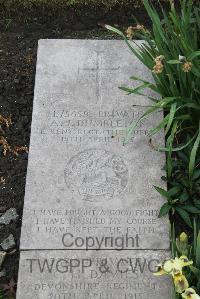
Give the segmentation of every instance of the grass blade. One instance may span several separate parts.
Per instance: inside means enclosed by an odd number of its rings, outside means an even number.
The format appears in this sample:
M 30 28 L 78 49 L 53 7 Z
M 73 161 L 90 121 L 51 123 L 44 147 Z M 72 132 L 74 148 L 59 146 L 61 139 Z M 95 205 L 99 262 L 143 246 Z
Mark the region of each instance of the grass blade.
M 189 177 L 191 180 L 194 171 L 195 165 L 196 156 L 198 148 L 199 148 L 200 140 L 200 121 L 199 123 L 199 130 L 198 135 L 195 142 L 191 152 L 190 160 L 189 165 Z

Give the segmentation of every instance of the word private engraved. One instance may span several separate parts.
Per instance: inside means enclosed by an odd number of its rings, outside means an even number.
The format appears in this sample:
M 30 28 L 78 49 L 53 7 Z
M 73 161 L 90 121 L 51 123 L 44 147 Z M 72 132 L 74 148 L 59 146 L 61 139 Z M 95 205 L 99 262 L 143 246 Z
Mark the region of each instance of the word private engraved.
M 71 158 L 64 172 L 66 184 L 73 194 L 77 196 L 83 200 L 94 202 L 99 202 L 103 201 L 110 200 L 116 195 L 121 194 L 125 189 L 128 183 L 128 169 L 126 165 L 121 157 L 115 154 L 103 149 L 90 149 L 80 152 Z

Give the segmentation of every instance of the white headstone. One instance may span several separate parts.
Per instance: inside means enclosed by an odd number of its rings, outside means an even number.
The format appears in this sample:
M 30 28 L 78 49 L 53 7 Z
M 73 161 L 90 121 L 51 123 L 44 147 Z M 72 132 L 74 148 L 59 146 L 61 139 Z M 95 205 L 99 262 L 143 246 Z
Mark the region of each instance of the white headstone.
M 139 289 L 129 290 L 129 278 L 123 278 L 127 286 L 114 289 L 109 283 L 107 276 L 96 277 L 93 282 L 99 285 L 88 289 L 74 288 L 77 283 L 92 283 L 90 275 L 85 273 L 75 277 L 71 287 L 71 278 L 58 271 L 54 273 L 45 270 L 40 273 L 36 269 L 31 273 L 29 266 L 32 258 L 39 267 L 42 267 L 39 261 L 45 258 L 52 260 L 59 255 L 61 259 L 74 259 L 80 260 L 87 256 L 91 259 L 101 259 L 102 255 L 116 259 L 134 258 L 138 255 L 150 261 L 169 254 L 168 218 L 158 218 L 159 210 L 164 201 L 152 185 L 164 186 L 160 179 L 163 174 L 162 169 L 165 162 L 165 156 L 155 151 L 149 143 L 148 133 L 162 118 L 162 111 L 142 122 L 133 132 L 133 136 L 127 145 L 123 144 L 126 127 L 139 118 L 149 105 L 153 105 L 146 96 L 128 96 L 117 87 L 130 83 L 129 76 L 141 77 L 145 80 L 151 80 L 151 74 L 129 51 L 122 41 L 66 40 L 41 40 L 39 44 L 30 149 L 21 240 L 21 257 L 18 294 L 19 299 L 27 298 L 32 294 L 31 298 L 78 299 L 86 298 L 109 299 L 147 298 L 152 290 L 155 298 L 169 298 L 168 292 L 157 283 L 154 290 L 152 285 L 143 286 L 146 277 L 154 284 L 155 279 L 149 271 L 145 271 L 135 276 L 135 282 L 142 281 L 141 294 Z M 51 282 L 58 284 L 63 280 L 67 281 L 68 291 L 49 289 Z M 164 144 L 164 134 L 160 134 L 151 142 L 156 145 Z M 115 283 L 119 285 L 121 281 L 118 276 L 114 276 Z M 48 287 L 33 286 L 44 282 Z M 87 270 L 95 271 L 93 262 Z M 134 80 L 131 85 L 136 86 Z

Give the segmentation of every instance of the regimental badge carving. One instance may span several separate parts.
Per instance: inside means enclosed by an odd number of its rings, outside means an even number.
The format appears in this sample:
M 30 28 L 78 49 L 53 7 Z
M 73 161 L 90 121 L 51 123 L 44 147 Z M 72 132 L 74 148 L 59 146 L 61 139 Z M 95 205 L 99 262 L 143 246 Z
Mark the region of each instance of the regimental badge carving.
M 76 196 L 77 196 L 83 200 L 94 202 L 99 202 L 112 199 L 116 196 L 122 193 L 125 189 L 128 183 L 128 169 L 122 158 L 119 156 L 106 150 L 100 149 L 90 149 L 80 152 L 71 158 L 64 172 L 65 177 L 65 181 L 68 187 L 72 192 Z

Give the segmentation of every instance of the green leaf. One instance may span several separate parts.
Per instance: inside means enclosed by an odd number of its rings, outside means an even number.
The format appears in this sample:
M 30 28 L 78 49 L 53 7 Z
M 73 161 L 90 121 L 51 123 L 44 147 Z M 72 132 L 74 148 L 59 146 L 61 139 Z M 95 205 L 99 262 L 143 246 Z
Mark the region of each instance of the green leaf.
M 193 254 L 195 258 L 196 256 L 197 241 L 197 236 L 198 238 L 197 233 L 197 226 L 196 217 L 194 217 L 193 220 L 193 240 L 194 238 L 193 242 L 193 246 L 192 250 L 193 248 Z
M 192 224 L 190 218 L 189 213 L 187 212 L 183 209 L 179 207 L 176 207 L 175 209 L 180 216 L 188 226 L 192 228 Z
M 117 34 L 123 38 L 126 38 L 122 31 L 121 31 L 114 27 L 109 25 L 105 25 L 105 28 Z
M 200 202 L 196 200 L 194 200 L 194 204 L 196 208 L 197 207 L 199 210 L 200 208 Z
M 196 286 L 197 292 L 199 295 L 200 291 L 200 278 L 198 278 Z
M 193 206 L 188 205 L 186 206 L 181 207 L 188 212 L 192 214 L 199 214 L 200 216 L 200 210 Z
M 162 195 L 164 197 L 171 200 L 171 198 L 167 191 L 166 191 L 163 189 L 159 187 L 155 186 L 154 187 L 158 193 Z
M 196 133 L 190 140 L 189 138 L 189 141 L 183 145 L 180 146 L 175 148 L 172 148 L 172 152 L 177 152 L 183 150 L 183 149 L 188 147 L 193 141 L 197 135 Z M 166 148 L 159 147 L 157 150 L 161 152 L 169 152 L 170 150 L 170 149 L 166 147 Z
M 165 131 L 166 136 L 168 132 L 171 127 L 172 123 L 173 122 L 176 111 L 177 104 L 175 103 L 174 102 L 171 106 L 170 110 L 169 117 L 166 129 L 165 130 Z
M 166 126 L 167 123 L 169 118 L 169 115 L 167 115 L 162 121 L 159 125 L 152 129 L 150 131 L 148 135 L 148 137 L 151 137 L 157 133 Z
M 158 93 L 158 90 L 156 85 L 151 83 L 151 82 L 146 81 L 138 77 L 133 76 L 129 78 L 136 81 L 144 82 L 142 83 L 146 84 L 150 84 L 149 85 L 148 87 L 153 90 L 153 91 Z
M 145 89 L 149 87 L 150 85 L 151 87 L 151 83 L 147 83 L 143 84 L 135 88 L 131 88 L 123 87 L 124 86 L 118 88 L 124 91 L 128 92 L 128 94 L 134 94 L 143 95 L 145 94 L 141 94 L 140 91 Z
M 170 233 L 171 249 L 172 253 L 172 257 L 175 258 L 176 254 L 176 235 L 174 222 L 172 222 L 171 225 Z
M 134 122 L 127 128 L 126 133 L 126 137 L 124 143 L 125 144 L 127 144 L 131 137 L 134 129 L 136 128 L 141 121 L 142 120 L 147 118 L 149 114 L 150 114 L 158 110 L 163 108 L 174 101 L 180 97 L 167 97 L 165 98 L 164 98 L 158 102 L 153 106 L 146 110 L 146 112 L 135 122 Z
M 167 40 L 164 34 L 159 16 L 155 10 L 154 11 L 150 5 L 148 0 L 143 0 L 143 2 L 147 12 L 149 15 L 153 23 L 154 27 L 154 35 L 156 30 L 157 34 L 157 37 L 164 41 L 167 45 Z
M 189 199 L 189 195 L 185 189 L 184 190 L 180 196 L 179 197 L 181 203 L 183 203 Z
M 192 60 L 197 57 L 200 56 L 200 50 L 193 52 L 192 54 L 188 56 L 188 60 Z
M 164 216 L 169 213 L 169 212 L 171 208 L 171 206 L 167 203 L 165 203 L 161 208 L 159 214 L 158 218 L 159 217 L 160 218 Z
M 6 299 L 4 295 L 4 293 L 5 293 L 1 287 L 0 288 L 0 299 Z M 10 299 L 12 299 L 11 297 Z
M 199 178 L 200 178 L 200 169 L 196 169 L 198 170 L 195 170 L 193 174 L 191 179 L 193 180 L 191 181 L 194 181 Z
M 168 136 L 167 141 L 166 143 L 167 147 L 169 150 L 169 152 L 167 156 L 167 172 L 168 178 L 170 178 L 172 174 L 173 165 L 172 164 L 172 151 L 174 138 L 177 130 L 178 123 L 176 120 L 173 124 L 171 131 L 171 133 L 169 137 Z
M 200 270 L 200 231 L 199 231 L 197 239 L 196 254 L 196 264 L 197 268 L 199 268 Z
M 195 267 L 191 265 L 189 267 L 190 269 L 194 274 L 198 279 L 200 276 L 200 269 L 198 269 Z
M 195 142 L 191 152 L 190 160 L 189 165 L 189 177 L 191 180 L 195 167 L 195 163 L 197 151 L 200 143 L 200 121 L 199 123 L 199 130 L 198 135 Z
M 180 186 L 174 186 L 176 187 L 172 187 L 172 188 L 168 190 L 168 193 L 170 197 L 173 196 L 177 195 L 177 194 L 180 190 Z
M 134 130 L 142 120 L 147 118 L 148 114 L 150 114 L 158 109 L 158 108 L 154 106 L 152 107 L 145 112 L 137 121 L 132 123 L 126 130 L 126 137 L 124 141 L 124 144 L 127 144 L 130 139 L 132 135 Z
M 184 109 L 182 108 L 188 107 L 196 110 L 200 110 L 200 105 L 193 103 L 188 103 L 183 105 L 182 105 L 178 108 L 180 109 Z
M 141 62 L 145 64 L 145 62 L 142 56 L 138 50 L 131 45 L 133 44 L 131 44 L 123 33 L 123 32 L 119 30 L 114 27 L 109 25 L 105 25 L 105 28 L 117 34 L 122 37 L 128 46 L 129 48 L 133 53 Z
M 166 62 L 169 64 L 180 64 L 182 63 L 178 60 L 170 60 Z

